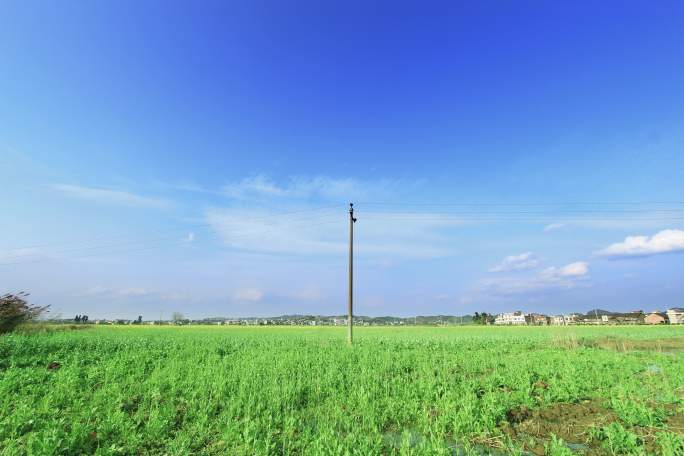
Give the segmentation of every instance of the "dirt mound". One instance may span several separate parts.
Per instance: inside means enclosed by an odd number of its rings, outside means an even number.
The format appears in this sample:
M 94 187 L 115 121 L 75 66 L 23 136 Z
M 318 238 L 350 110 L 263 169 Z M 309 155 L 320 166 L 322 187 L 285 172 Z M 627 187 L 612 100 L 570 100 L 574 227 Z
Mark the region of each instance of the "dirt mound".
M 586 454 L 591 454 L 592 449 L 587 443 L 589 439 L 588 432 L 590 428 L 603 426 L 617 420 L 613 412 L 604 407 L 599 401 L 593 400 L 575 404 L 559 403 L 543 409 L 531 410 L 525 406 L 510 410 L 507 414 L 507 422 L 502 425 L 502 430 L 516 441 L 532 443 L 526 445 L 526 449 L 534 454 L 541 455 L 545 454 L 544 444 L 550 441 L 552 435 L 561 438 L 570 445 L 586 449 Z

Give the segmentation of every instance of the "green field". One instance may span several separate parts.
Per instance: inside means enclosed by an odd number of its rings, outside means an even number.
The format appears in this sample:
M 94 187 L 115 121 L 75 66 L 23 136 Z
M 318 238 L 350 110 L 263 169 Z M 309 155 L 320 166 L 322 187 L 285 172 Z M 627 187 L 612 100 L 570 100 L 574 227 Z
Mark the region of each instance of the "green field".
M 344 328 L 236 327 L 92 327 L 86 330 L 0 336 L 0 454 L 231 454 L 448 454 L 684 454 L 684 327 L 583 327 L 537 328 L 449 327 L 358 328 L 354 347 L 346 346 Z

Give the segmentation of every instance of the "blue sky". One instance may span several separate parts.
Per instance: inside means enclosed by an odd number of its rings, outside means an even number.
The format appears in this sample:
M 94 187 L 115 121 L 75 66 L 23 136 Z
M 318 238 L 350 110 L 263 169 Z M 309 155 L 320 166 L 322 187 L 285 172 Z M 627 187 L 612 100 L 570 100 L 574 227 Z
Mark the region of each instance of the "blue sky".
M 11 1 L 0 6 L 0 169 L 4 181 L 0 204 L 5 215 L 0 232 L 0 290 L 30 290 L 34 300 L 66 315 L 86 313 L 94 317 L 146 317 L 177 311 L 196 317 L 306 313 L 337 314 L 345 312 L 347 203 L 354 200 L 358 207 L 356 296 L 358 313 L 403 315 L 513 310 L 559 312 L 597 307 L 621 310 L 683 306 L 684 231 L 684 6 L 679 2 L 390 2 L 371 5 L 366 2 L 77 2 L 70 5 Z

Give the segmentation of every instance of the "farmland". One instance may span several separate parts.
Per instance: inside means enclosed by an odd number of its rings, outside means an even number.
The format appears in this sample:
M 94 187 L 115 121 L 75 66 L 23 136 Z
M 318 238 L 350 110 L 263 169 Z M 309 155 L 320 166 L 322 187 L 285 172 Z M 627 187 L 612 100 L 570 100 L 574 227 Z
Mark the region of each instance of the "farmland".
M 645 454 L 684 455 L 684 327 L 587 327 L 533 328 L 454 327 L 358 328 L 354 347 L 346 346 L 344 328 L 266 327 L 135 327 L 127 326 L 0 336 L 0 455 L 39 454 L 431 454 Z

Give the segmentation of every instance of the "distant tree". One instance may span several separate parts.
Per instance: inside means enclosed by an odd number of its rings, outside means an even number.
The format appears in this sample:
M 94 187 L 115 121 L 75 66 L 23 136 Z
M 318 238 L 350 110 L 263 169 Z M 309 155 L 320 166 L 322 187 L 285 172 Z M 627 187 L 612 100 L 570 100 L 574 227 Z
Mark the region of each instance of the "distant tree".
M 143 316 L 139 315 L 136 321 L 137 323 L 138 324 L 142 324 L 142 317 Z
M 87 315 L 83 315 L 81 318 L 81 322 L 85 324 L 86 323 L 88 322 L 88 317 Z
M 81 322 L 81 315 L 76 315 L 76 317 L 74 319 L 75 323 L 77 323 L 77 324 Z
M 174 324 L 181 324 L 184 322 L 185 318 L 183 314 L 179 312 L 173 312 L 172 317 Z
M 27 302 L 28 293 L 20 292 L 17 294 L 7 294 L 0 296 L 0 334 L 10 332 L 16 328 L 20 324 L 24 322 L 36 319 L 42 314 L 47 311 L 48 306 L 41 307 L 32 305 Z
M 480 312 L 482 313 L 475 312 L 474 316 L 473 317 L 473 323 L 477 324 L 484 325 L 491 323 L 494 321 L 494 316 L 485 312 Z

